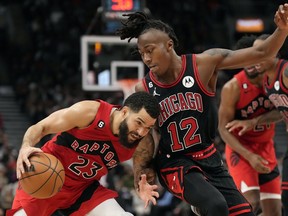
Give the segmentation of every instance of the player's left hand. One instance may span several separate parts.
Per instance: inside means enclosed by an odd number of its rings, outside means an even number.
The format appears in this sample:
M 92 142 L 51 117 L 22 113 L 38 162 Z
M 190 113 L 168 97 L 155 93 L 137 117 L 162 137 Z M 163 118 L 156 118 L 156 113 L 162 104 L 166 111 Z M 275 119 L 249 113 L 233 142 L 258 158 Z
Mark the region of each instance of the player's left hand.
M 248 158 L 247 159 L 251 166 L 259 173 L 263 174 L 267 174 L 271 172 L 271 171 L 268 165 L 269 163 L 268 161 L 263 158 L 259 155 L 252 153 L 250 153 Z
M 146 176 L 147 175 L 143 174 L 141 175 L 141 179 L 138 184 L 139 187 L 138 194 L 142 201 L 143 200 L 145 203 L 145 209 L 148 205 L 150 201 L 151 202 L 155 205 L 157 204 L 156 198 L 159 198 L 159 194 L 156 190 L 158 189 L 158 186 L 156 185 L 150 185 L 147 181 Z
M 274 21 L 277 26 L 279 29 L 283 29 L 287 30 L 288 28 L 288 4 L 286 3 L 284 4 L 279 6 L 278 10 L 276 12 L 274 17 Z
M 255 125 L 255 123 L 251 120 L 253 119 L 249 119 L 247 120 L 234 120 L 226 124 L 226 126 L 225 126 L 228 131 L 231 132 L 237 129 L 238 131 L 239 129 L 238 135 L 241 136 L 247 132 L 248 131 L 253 129 Z

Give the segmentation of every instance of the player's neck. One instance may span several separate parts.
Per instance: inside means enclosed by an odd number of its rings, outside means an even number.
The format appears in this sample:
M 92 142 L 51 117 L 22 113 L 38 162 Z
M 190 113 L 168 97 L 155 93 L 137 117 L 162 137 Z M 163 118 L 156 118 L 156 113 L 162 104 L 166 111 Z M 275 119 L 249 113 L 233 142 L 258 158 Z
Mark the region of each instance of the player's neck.
M 182 70 L 183 65 L 182 64 L 182 60 L 181 56 L 176 55 L 176 52 L 175 54 L 171 60 L 171 62 L 165 73 L 164 73 L 161 75 L 154 74 L 158 81 L 164 84 L 171 84 L 175 82 L 178 78 L 179 77 Z

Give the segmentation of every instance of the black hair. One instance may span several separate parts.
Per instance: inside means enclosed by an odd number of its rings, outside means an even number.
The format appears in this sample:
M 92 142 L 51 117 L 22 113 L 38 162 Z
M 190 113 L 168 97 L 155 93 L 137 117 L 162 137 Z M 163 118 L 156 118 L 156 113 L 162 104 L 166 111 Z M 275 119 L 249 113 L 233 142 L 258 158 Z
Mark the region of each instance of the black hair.
M 286 53 L 286 47 L 283 45 L 277 54 L 276 57 L 279 58 L 281 57 L 283 53 Z M 270 35 L 271 34 L 262 34 L 256 38 L 258 40 L 262 40 L 263 41 L 267 39 Z
M 160 107 L 158 102 L 156 98 L 150 94 L 146 92 L 136 92 L 128 96 L 124 102 L 124 106 L 125 106 L 129 107 L 132 111 L 136 113 L 140 111 L 143 107 L 149 115 L 153 118 L 155 119 L 159 116 L 160 112 Z
M 136 13 L 126 14 L 122 15 L 127 17 L 129 17 L 128 18 L 121 22 L 123 26 L 119 29 L 116 31 L 116 35 L 120 36 L 121 40 L 127 39 L 128 37 L 128 42 L 130 42 L 133 38 L 137 38 L 142 34 L 151 29 L 156 29 L 166 33 L 173 41 L 174 43 L 174 47 L 178 47 L 178 40 L 176 35 L 173 29 L 167 24 L 161 21 L 162 20 L 150 19 L 145 13 L 141 12 L 134 12 Z
M 255 40 L 258 39 L 256 35 L 245 35 L 241 37 L 236 43 L 234 47 L 234 49 L 241 49 L 245 48 L 252 47 Z

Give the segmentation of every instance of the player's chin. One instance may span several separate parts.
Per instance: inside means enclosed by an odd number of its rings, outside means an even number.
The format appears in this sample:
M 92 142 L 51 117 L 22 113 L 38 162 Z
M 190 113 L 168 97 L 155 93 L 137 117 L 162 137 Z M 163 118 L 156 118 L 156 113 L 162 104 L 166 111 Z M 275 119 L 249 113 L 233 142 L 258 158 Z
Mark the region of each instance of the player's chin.
M 131 148 L 133 148 L 138 145 L 142 138 L 140 138 L 134 139 L 136 138 L 130 139 L 128 137 L 128 144 L 127 142 L 126 147 Z
M 130 134 L 129 133 L 128 139 L 129 143 L 133 143 L 141 139 L 142 138 L 136 135 Z

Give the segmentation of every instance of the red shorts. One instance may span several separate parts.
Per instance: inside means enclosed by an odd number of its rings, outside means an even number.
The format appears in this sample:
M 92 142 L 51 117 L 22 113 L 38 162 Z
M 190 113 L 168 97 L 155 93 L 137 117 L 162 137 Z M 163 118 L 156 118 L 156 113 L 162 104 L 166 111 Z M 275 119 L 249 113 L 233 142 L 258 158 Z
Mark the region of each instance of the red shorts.
M 50 198 L 46 199 L 36 199 L 27 194 L 21 189 L 17 189 L 15 197 L 13 202 L 12 209 L 7 211 L 7 216 L 12 216 L 16 212 L 22 208 L 24 209 L 27 215 L 47 216 L 51 216 L 55 211 L 61 209 L 70 216 L 74 216 L 85 215 L 98 205 L 107 199 L 114 198 L 118 196 L 117 192 L 108 189 L 102 186 L 97 182 L 95 182 L 89 185 L 80 186 L 76 183 L 75 187 L 65 185 L 67 181 L 71 183 L 72 179 L 68 180 L 68 177 L 66 175 L 65 183 L 60 192 L 59 192 L 54 196 Z
M 281 194 L 281 181 L 277 163 L 271 164 L 270 168 L 272 171 L 268 174 L 261 174 L 251 167 L 251 165 L 243 158 L 238 154 L 234 152 L 227 148 L 226 149 L 226 157 L 228 169 L 236 185 L 242 193 L 244 193 L 250 190 L 260 190 L 260 193 L 265 193 L 269 198 L 269 193 L 273 197 Z

